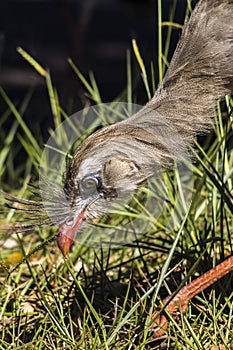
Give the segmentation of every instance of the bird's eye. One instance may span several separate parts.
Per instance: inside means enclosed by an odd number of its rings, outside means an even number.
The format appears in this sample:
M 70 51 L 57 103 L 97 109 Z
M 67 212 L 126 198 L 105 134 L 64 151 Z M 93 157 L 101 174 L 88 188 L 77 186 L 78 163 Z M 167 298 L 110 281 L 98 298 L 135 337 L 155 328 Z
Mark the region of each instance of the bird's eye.
M 96 192 L 100 185 L 100 181 L 98 177 L 94 175 L 90 175 L 83 178 L 80 183 L 80 190 L 81 194 L 84 198 L 89 196 L 95 193 Z
M 82 187 L 88 190 L 90 189 L 97 188 L 98 184 L 98 179 L 93 177 L 86 177 L 88 178 L 84 178 L 82 181 Z

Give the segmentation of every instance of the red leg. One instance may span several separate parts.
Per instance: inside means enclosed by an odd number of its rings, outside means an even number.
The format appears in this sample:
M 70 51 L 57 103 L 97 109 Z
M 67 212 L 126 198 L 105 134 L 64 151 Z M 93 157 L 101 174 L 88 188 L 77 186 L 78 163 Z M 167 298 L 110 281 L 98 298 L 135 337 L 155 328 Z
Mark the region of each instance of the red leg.
M 180 308 L 185 314 L 189 302 L 192 298 L 201 292 L 231 271 L 233 270 L 233 255 L 227 259 L 202 275 L 181 289 L 168 304 L 166 307 L 166 311 L 172 315 L 174 315 Z M 157 337 L 162 336 L 167 328 L 168 324 L 168 321 L 165 315 L 163 314 L 157 317 L 156 316 L 159 311 L 155 311 L 152 315 L 152 319 L 154 318 L 151 328 L 154 330 L 154 336 Z M 162 305 L 165 305 L 171 297 L 170 296 L 163 300 Z

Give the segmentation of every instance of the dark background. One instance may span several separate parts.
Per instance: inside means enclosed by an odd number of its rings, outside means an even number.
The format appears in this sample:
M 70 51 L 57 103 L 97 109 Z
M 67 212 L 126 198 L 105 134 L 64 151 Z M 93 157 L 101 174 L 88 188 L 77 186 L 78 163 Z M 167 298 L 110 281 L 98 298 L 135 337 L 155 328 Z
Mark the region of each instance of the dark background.
M 91 69 L 95 76 L 104 102 L 109 102 L 123 91 L 126 85 L 126 50 L 131 48 L 132 37 L 136 39 L 147 68 L 152 60 L 157 70 L 157 0 L 132 1 L 120 0 L 27 0 L 10 0 L 1 2 L 0 11 L 0 83 L 14 103 L 19 103 L 30 89 L 33 93 L 28 107 L 24 117 L 32 128 L 37 120 L 47 126 L 51 117 L 51 113 L 44 81 L 17 52 L 16 47 L 21 46 L 45 67 L 49 67 L 52 76 L 53 82 L 57 89 L 62 107 L 71 114 L 82 108 L 82 98 L 84 89 L 67 62 L 67 57 L 71 58 L 86 77 Z M 135 59 L 132 55 L 134 78 L 134 88 L 142 104 L 146 102 L 146 94 L 140 83 L 140 75 Z M 178 0 L 175 18 L 176 22 L 183 23 L 186 6 L 186 0 Z M 169 13 L 174 0 L 163 0 L 163 20 L 168 20 Z M 171 55 L 175 47 L 180 34 L 180 30 L 173 30 L 172 40 Z M 5 110 L 1 102 L 0 111 Z M 162 30 L 165 38 L 166 28 Z M 157 71 L 155 77 L 158 81 Z

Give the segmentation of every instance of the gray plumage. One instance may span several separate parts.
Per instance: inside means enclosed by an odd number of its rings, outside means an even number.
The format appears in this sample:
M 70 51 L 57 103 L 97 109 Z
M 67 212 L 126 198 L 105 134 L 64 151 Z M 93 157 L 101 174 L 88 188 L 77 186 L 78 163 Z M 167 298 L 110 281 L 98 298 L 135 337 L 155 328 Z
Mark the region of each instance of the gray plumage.
M 233 36 L 233 23 L 232 19 L 233 7 L 233 0 L 201 0 L 192 13 L 189 21 L 185 23 L 180 40 L 164 79 L 152 99 L 135 115 L 126 120 L 100 130 L 86 139 L 76 151 L 67 173 L 65 184 L 65 191 L 71 203 L 77 203 L 77 198 L 80 194 L 78 189 L 80 180 L 89 174 L 99 174 L 103 188 L 111 197 L 111 193 L 123 193 L 135 189 L 146 179 L 153 175 L 162 167 L 167 167 L 174 161 L 179 161 L 183 159 L 191 142 L 196 134 L 205 132 L 211 126 L 211 118 L 215 115 L 216 101 L 232 91 L 233 81 L 233 58 L 232 54 Z M 103 208 L 106 204 L 96 202 L 96 210 L 98 213 L 98 205 Z M 102 197 L 100 201 L 105 202 Z

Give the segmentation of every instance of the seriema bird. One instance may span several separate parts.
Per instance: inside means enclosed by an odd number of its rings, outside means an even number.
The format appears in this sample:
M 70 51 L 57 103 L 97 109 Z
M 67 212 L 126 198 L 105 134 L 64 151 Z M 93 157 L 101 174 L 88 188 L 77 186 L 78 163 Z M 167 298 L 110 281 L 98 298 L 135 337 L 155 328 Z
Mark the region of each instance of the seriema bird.
M 233 71 L 232 44 L 233 38 L 232 1 L 202 0 L 196 7 L 189 21 L 184 27 L 182 35 L 164 79 L 153 97 L 141 111 L 126 120 L 104 128 L 93 134 L 77 149 L 66 173 L 64 190 L 69 203 L 72 208 L 72 215 L 59 225 L 58 244 L 63 253 L 67 254 L 74 237 L 82 223 L 92 216 L 98 217 L 118 196 L 136 189 L 149 178 L 161 167 L 168 167 L 173 161 L 178 161 L 181 155 L 192 141 L 195 134 L 206 131 L 211 126 L 211 119 L 215 114 L 216 100 L 231 92 Z M 176 138 L 174 130 L 181 138 Z
M 99 218 L 109 205 L 130 192 L 134 191 L 155 174 L 158 168 L 167 168 L 175 161 L 179 162 L 181 154 L 186 152 L 196 135 L 207 131 L 211 126 L 211 118 L 215 115 L 216 101 L 226 95 L 231 93 L 233 89 L 233 0 L 200 0 L 193 11 L 189 20 L 184 26 L 181 37 L 165 76 L 154 96 L 141 110 L 131 117 L 121 122 L 102 128 L 87 138 L 76 150 L 66 171 L 63 191 L 66 202 L 66 210 L 62 209 L 63 213 L 60 217 L 57 243 L 65 256 L 68 252 L 75 236 L 84 223 L 94 217 Z M 173 314 L 180 304 L 184 310 L 190 298 L 233 269 L 233 257 L 225 261 L 207 275 L 202 276 L 186 287 L 186 292 L 182 289 L 167 306 L 167 310 Z M 165 328 L 166 321 L 159 318 L 160 327 Z M 34 203 L 22 202 L 30 206 L 33 213 Z M 174 129 L 179 137 L 175 137 Z

